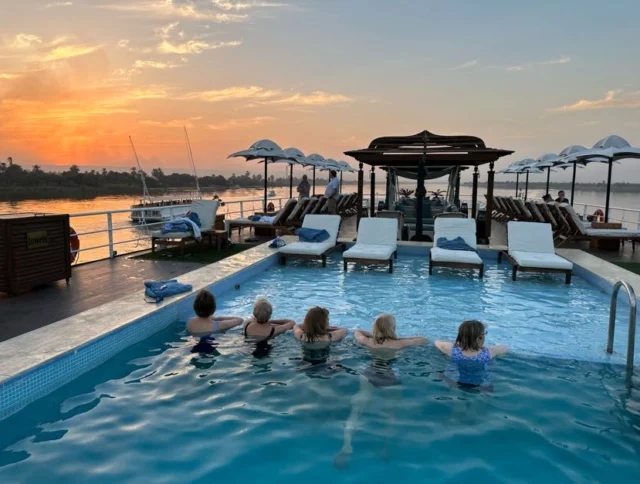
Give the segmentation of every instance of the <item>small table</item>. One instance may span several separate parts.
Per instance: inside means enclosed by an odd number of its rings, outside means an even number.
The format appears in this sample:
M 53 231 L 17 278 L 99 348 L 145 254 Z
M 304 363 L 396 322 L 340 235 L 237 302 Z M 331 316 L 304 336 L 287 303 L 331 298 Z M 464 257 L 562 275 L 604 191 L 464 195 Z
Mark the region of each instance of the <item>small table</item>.
M 202 231 L 201 235 L 203 239 L 207 237 L 210 247 L 213 247 L 214 239 L 215 241 L 216 250 L 219 251 L 225 246 L 228 235 L 227 231 L 223 230 L 211 230 L 207 231 Z
M 604 250 L 619 251 L 620 245 L 620 239 L 596 239 L 590 241 L 590 248 L 596 248 Z M 591 227 L 595 229 L 622 229 L 622 223 L 598 222 L 592 222 Z

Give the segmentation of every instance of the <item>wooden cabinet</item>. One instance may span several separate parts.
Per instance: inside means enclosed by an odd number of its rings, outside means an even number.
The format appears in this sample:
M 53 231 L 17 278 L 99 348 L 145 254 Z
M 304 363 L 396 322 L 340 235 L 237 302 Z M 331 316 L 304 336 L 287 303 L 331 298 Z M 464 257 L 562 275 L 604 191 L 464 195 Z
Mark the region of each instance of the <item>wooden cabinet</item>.
M 57 215 L 35 214 L 27 214 L 0 215 L 0 292 L 8 293 L 12 295 L 29 290 L 35 286 L 51 283 L 62 279 L 69 280 L 71 276 L 71 267 L 69 215 Z

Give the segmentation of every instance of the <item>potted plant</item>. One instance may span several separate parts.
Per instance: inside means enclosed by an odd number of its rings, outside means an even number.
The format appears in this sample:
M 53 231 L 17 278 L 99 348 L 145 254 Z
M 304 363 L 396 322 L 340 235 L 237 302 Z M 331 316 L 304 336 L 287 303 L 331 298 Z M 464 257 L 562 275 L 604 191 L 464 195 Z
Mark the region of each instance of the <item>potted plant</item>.
M 214 227 L 217 230 L 224 230 L 224 228 L 225 214 L 216 214 L 216 217 Z M 215 200 L 219 201 L 220 207 L 225 206 L 225 202 L 223 202 L 221 198 L 216 194 L 213 195 L 213 200 Z
M 410 198 L 410 197 L 414 192 L 414 190 L 402 189 L 400 189 L 399 192 L 402 198 L 405 199 Z

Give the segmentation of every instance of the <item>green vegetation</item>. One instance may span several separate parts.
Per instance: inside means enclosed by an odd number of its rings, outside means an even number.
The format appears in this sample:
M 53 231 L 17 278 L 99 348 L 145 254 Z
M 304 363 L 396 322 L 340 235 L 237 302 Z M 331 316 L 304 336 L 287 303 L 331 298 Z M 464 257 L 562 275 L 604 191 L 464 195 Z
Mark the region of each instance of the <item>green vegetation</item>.
M 0 201 L 12 201 L 36 199 L 73 198 L 81 199 L 107 195 L 139 195 L 142 191 L 140 175 L 136 168 L 131 168 L 129 172 L 121 172 L 103 169 L 83 172 L 75 165 L 62 172 L 45 172 L 37 164 L 30 170 L 26 170 L 9 160 L 9 163 L 0 163 Z M 193 175 L 180 173 L 164 174 L 161 168 L 154 168 L 149 176 L 145 174 L 146 182 L 150 192 L 157 194 L 175 191 L 195 191 L 195 183 Z M 263 175 L 259 174 L 252 175 L 247 171 L 242 175 L 233 175 L 227 178 L 221 175 L 212 175 L 199 177 L 199 183 L 203 192 L 210 192 L 234 187 L 251 188 L 261 188 L 265 185 Z M 289 186 L 289 178 L 277 178 L 272 175 L 268 179 L 270 187 L 281 186 Z M 316 186 L 325 184 L 326 180 L 316 178 Z M 300 180 L 294 178 L 294 187 Z
M 619 193 L 638 193 L 640 190 L 640 183 L 623 183 L 612 183 L 611 188 L 612 192 Z M 575 183 L 575 189 L 582 191 L 594 191 L 598 192 L 606 190 L 607 183 L 604 181 L 597 183 Z M 549 190 L 552 193 L 561 190 L 570 191 L 571 187 L 571 182 L 551 182 Z M 507 189 L 515 190 L 516 185 L 516 181 L 494 181 L 494 188 Z M 534 182 L 530 181 L 528 185 L 528 190 L 546 189 L 546 181 L 540 182 Z M 525 184 L 523 177 L 521 175 L 518 187 L 520 190 L 524 190 Z M 464 182 L 463 186 L 472 186 L 471 182 Z M 486 186 L 486 182 L 481 182 L 478 186 Z
M 134 259 L 153 260 L 170 260 L 186 262 L 194 262 L 204 264 L 210 264 L 231 256 L 242 252 L 255 246 L 251 244 L 235 244 L 231 247 L 218 251 L 214 248 L 210 248 L 207 243 L 192 243 L 185 246 L 184 256 L 180 256 L 180 247 L 173 247 L 151 253 L 150 252 L 134 257 Z

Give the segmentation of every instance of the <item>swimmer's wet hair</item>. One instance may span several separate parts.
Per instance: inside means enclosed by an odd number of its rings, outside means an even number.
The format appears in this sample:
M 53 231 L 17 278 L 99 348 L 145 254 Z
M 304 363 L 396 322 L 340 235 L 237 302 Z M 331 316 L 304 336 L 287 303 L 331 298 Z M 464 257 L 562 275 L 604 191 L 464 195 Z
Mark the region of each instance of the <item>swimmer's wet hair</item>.
M 392 314 L 384 313 L 377 317 L 373 324 L 372 337 L 377 344 L 383 344 L 386 339 L 397 339 L 396 330 L 396 319 Z
M 271 303 L 267 299 L 263 298 L 258 298 L 255 303 L 253 310 L 253 314 L 257 322 L 261 324 L 267 323 L 271 317 L 273 309 Z
M 456 339 L 455 346 L 459 347 L 464 351 L 479 351 L 483 346 L 483 342 L 480 342 L 481 337 L 484 338 L 485 331 L 485 327 L 482 322 L 475 320 L 469 320 L 463 322 L 459 327 L 458 334 Z
M 194 301 L 193 307 L 196 315 L 202 318 L 207 318 L 213 315 L 216 309 L 216 303 L 215 298 L 212 293 L 207 290 L 203 289 L 197 295 Z

